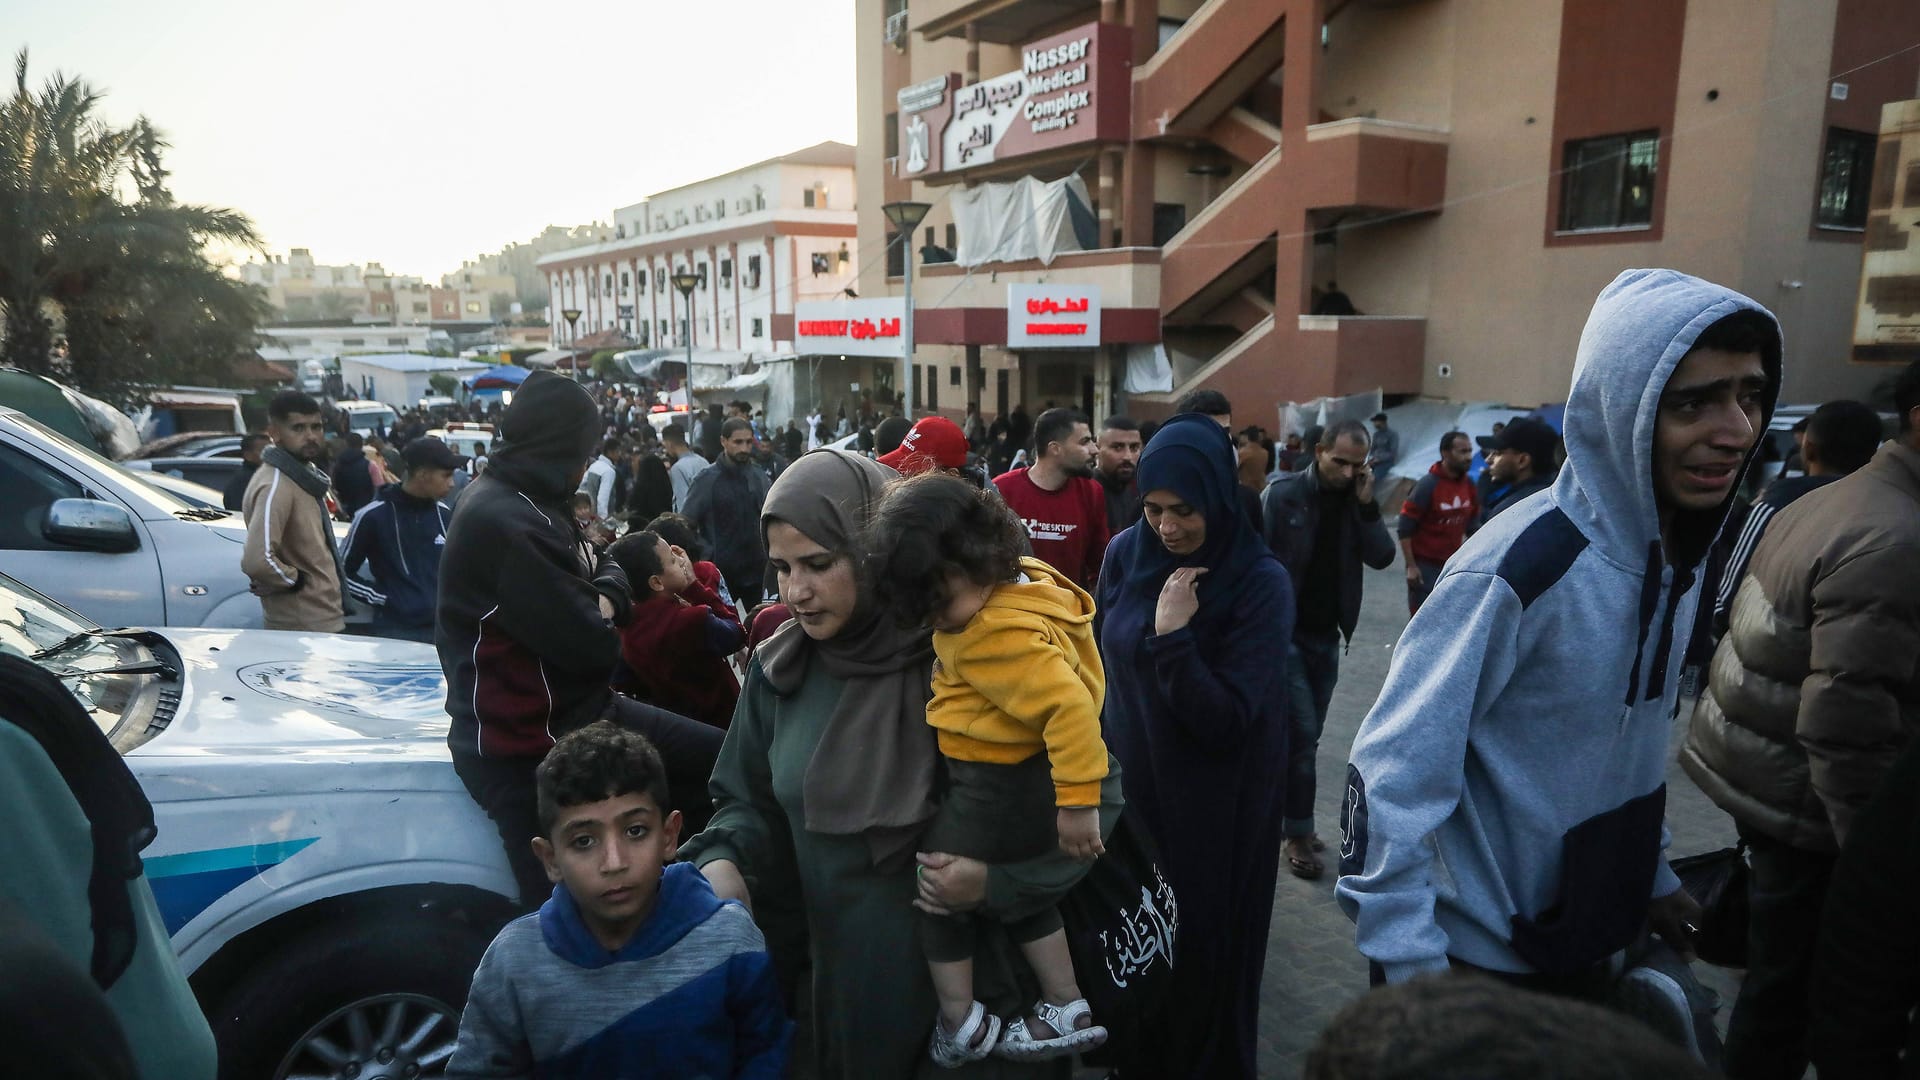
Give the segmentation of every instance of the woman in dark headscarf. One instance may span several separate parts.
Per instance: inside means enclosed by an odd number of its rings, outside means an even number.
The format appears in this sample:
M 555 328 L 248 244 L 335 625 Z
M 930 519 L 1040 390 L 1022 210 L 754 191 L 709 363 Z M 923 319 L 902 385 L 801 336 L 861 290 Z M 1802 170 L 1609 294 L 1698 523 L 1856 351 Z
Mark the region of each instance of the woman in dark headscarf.
M 1162 425 L 1144 451 L 1137 470 L 1144 520 L 1119 534 L 1108 549 L 1098 590 L 1101 653 L 1110 679 L 1103 717 L 1104 735 L 1125 776 L 1127 803 L 1155 840 L 1179 905 L 1180 927 L 1164 1062 L 1140 1074 L 1197 1078 L 1255 1077 L 1257 1009 L 1279 859 L 1286 740 L 1284 660 L 1295 614 L 1290 580 L 1239 507 L 1234 446 L 1223 428 L 1206 415 L 1182 414 Z
M 711 825 L 680 850 L 706 874 L 719 896 L 751 901 L 785 979 L 811 960 L 814 1073 L 820 1080 L 927 1077 L 1034 1078 L 1067 1076 L 1067 1061 L 1020 1064 L 993 1058 L 954 1070 L 939 1069 L 927 1055 L 928 1022 L 938 1006 L 919 942 L 915 902 L 938 914 L 978 908 L 990 892 L 998 908 L 1041 897 L 1050 903 L 1085 867 L 1059 850 L 1023 862 L 993 866 L 936 852 L 916 858 L 915 842 L 933 816 L 942 782 L 935 734 L 926 721 L 933 658 L 929 629 L 901 629 L 874 603 L 855 563 L 859 531 L 893 471 L 857 454 L 822 449 L 803 456 L 774 483 L 763 507 L 762 528 L 781 596 L 794 618 L 758 647 L 709 785 L 716 809 Z M 1017 984 L 1010 945 L 989 940 L 976 950 L 975 995 L 1003 1017 L 1034 1001 L 1034 986 Z M 1120 804 L 1117 768 L 1102 787 L 1102 832 L 1110 832 Z

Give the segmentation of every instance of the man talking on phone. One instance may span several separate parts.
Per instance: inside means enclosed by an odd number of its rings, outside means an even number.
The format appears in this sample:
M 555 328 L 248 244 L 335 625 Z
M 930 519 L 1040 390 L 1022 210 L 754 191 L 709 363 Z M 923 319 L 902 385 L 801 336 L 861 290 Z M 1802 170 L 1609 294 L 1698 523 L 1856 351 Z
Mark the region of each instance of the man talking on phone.
M 1368 432 L 1357 419 L 1329 424 L 1321 434 L 1312 459 L 1302 470 L 1281 475 L 1268 486 L 1261 499 L 1266 542 L 1291 575 L 1297 606 L 1294 635 L 1288 649 L 1289 747 L 1282 831 L 1289 870 L 1298 877 L 1315 880 L 1324 874 L 1324 845 L 1315 832 L 1316 752 L 1335 686 L 1343 642 L 1350 641 L 1360 616 L 1363 565 L 1382 570 L 1392 564 L 1396 549 L 1375 499 Z

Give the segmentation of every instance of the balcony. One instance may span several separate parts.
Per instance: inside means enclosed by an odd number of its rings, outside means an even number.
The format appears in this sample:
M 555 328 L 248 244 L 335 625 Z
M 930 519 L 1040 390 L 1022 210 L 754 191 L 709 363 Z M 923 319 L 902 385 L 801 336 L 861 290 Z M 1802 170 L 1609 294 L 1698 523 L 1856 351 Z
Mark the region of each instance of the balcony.
M 1354 118 L 1307 126 L 1305 161 L 1295 177 L 1309 209 L 1353 207 L 1388 212 L 1438 210 L 1445 196 L 1449 132 L 1426 126 L 1367 118 Z
M 1016 45 L 1031 41 L 1047 29 L 1063 25 L 1077 17 L 1096 18 L 1100 7 L 1098 0 L 917 0 L 915 28 L 926 39 L 963 35 L 968 24 L 973 23 L 980 40 L 999 44 Z
M 1292 400 L 1303 400 L 1310 396 L 1350 394 L 1377 387 L 1389 394 L 1417 393 L 1421 390 L 1425 350 L 1425 318 L 1417 316 L 1302 316 L 1298 316 L 1298 333 L 1286 359 L 1287 381 L 1293 389 Z

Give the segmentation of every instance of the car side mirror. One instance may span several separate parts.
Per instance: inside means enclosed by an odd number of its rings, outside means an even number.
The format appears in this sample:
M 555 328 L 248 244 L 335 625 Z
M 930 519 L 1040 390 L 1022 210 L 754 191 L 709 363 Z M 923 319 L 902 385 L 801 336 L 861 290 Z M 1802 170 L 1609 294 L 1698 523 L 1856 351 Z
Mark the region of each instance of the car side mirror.
M 123 508 L 106 502 L 90 499 L 67 498 L 57 500 L 50 506 L 42 531 L 46 539 L 67 546 L 112 553 L 138 550 L 140 543 L 130 516 Z

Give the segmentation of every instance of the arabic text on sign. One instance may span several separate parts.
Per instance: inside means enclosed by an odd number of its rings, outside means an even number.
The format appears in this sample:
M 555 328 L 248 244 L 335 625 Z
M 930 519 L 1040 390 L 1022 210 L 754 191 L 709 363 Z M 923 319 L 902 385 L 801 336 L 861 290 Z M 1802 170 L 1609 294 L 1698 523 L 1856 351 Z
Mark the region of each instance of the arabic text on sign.
M 797 325 L 798 335 L 805 337 L 846 337 L 855 340 L 865 340 L 900 336 L 902 320 L 882 318 L 877 320 L 869 319 L 839 320 L 802 320 Z
M 1057 300 L 1050 298 L 1031 298 L 1026 301 L 1026 308 L 1029 315 L 1038 315 L 1084 313 L 1090 310 L 1090 298 L 1083 297 L 1077 299 Z
M 1086 334 L 1088 330 L 1088 323 L 1027 323 L 1026 332 L 1030 335 L 1052 335 L 1077 336 Z

